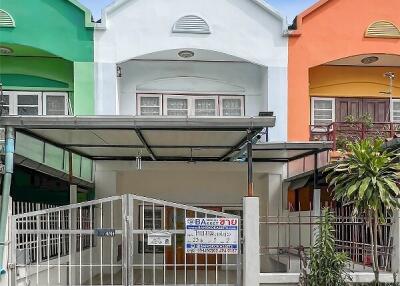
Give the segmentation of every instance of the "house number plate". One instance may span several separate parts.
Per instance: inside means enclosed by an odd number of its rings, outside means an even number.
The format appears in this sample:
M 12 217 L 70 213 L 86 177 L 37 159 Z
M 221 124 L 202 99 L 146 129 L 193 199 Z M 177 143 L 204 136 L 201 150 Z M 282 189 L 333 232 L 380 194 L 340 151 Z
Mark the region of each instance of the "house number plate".
M 115 229 L 106 229 L 102 228 L 104 229 L 95 229 L 95 235 L 98 237 L 115 237 L 116 232 Z

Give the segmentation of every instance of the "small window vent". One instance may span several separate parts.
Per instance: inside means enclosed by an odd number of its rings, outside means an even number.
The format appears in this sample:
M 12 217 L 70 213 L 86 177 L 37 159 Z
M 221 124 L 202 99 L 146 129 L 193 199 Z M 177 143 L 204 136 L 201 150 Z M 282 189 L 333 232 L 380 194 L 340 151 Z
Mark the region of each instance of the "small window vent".
M 372 23 L 368 28 L 365 35 L 366 37 L 379 38 L 400 38 L 400 31 L 398 27 L 394 24 L 392 22 L 386 21 L 379 21 Z
M 15 27 L 15 22 L 14 20 L 9 13 L 5 11 L 0 9 L 0 27 Z
M 211 34 L 209 26 L 205 20 L 197 16 L 193 15 L 188 15 L 179 19 L 174 25 L 172 31 L 174 33 L 183 33 L 202 34 Z

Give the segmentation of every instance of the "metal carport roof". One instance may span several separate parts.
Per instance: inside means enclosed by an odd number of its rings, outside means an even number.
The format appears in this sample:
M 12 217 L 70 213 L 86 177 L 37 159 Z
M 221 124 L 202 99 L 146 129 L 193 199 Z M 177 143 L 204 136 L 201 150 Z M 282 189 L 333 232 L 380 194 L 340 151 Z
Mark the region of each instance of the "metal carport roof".
M 18 131 L 46 141 L 59 147 L 67 149 L 95 160 L 131 160 L 140 154 L 144 160 L 175 161 L 191 160 L 212 161 L 228 160 L 231 156 L 245 145 L 249 137 L 253 138 L 265 128 L 273 127 L 275 123 L 275 116 L 257 117 L 188 118 L 176 117 L 151 117 L 117 116 L 71 117 L 42 116 L 38 117 L 11 116 L 0 118 L 0 125 L 13 127 Z

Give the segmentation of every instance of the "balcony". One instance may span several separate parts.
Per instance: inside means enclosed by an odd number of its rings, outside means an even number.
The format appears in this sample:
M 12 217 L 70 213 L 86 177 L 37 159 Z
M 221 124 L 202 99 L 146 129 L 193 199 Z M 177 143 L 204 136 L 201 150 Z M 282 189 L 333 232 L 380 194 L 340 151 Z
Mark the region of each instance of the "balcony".
M 333 150 L 335 150 L 343 148 L 347 142 L 351 142 L 368 138 L 392 138 L 400 134 L 400 123 L 386 122 L 375 122 L 371 123 L 355 122 L 335 122 L 329 125 L 310 125 L 310 141 L 333 141 Z

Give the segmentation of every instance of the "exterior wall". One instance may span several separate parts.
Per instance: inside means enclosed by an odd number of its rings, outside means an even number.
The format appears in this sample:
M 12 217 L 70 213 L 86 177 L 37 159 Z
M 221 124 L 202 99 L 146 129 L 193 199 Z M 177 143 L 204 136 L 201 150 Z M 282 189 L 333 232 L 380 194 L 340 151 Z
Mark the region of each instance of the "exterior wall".
M 395 0 L 386 1 L 384 6 L 379 0 L 364 1 L 360 0 L 347 1 L 343 0 L 321 0 L 312 8 L 299 15 L 297 19 L 297 30 L 293 32 L 289 40 L 289 64 L 288 123 L 289 140 L 293 141 L 300 140 L 305 140 L 309 139 L 308 128 L 310 121 L 309 76 L 309 69 L 334 60 L 356 55 L 376 53 L 391 54 L 399 54 L 399 39 L 365 38 L 364 35 L 369 25 L 376 21 L 384 19 L 400 25 L 397 11 L 400 9 L 400 2 Z M 356 11 L 357 15 L 356 20 L 354 16 Z
M 320 66 L 309 69 L 310 83 L 309 92 L 310 96 L 327 97 L 368 97 L 380 99 L 384 99 L 386 97 L 379 93 L 388 90 L 387 86 L 388 82 L 387 78 L 383 77 L 384 72 L 390 71 L 400 75 L 400 68 L 396 67 L 354 67 L 348 66 L 344 67 L 340 66 Z M 393 90 L 393 97 L 400 98 L 400 87 L 395 80 Z
M 89 65 L 91 70 L 73 68 L 73 63 L 93 63 L 93 25 L 88 11 L 74 0 L 58 0 L 50 2 L 46 0 L 31 1 L 15 0 L 6 0 L 1 2 L 0 7 L 9 13 L 15 21 L 15 27 L 0 27 L 0 33 L 1 45 L 12 49 L 14 53 L 10 56 L 0 56 L 2 62 L 1 77 L 5 82 L 4 89 L 17 90 L 58 90 L 71 91 L 76 88 L 71 99 L 81 104 L 76 109 L 75 115 L 93 115 L 93 103 L 94 91 L 93 64 Z M 43 84 L 27 86 L 23 83 L 19 86 L 9 85 L 10 76 L 19 77 L 21 82 L 26 81 L 26 75 L 38 77 L 42 77 L 47 80 L 59 81 L 66 85 L 61 88 L 57 85 L 51 86 Z M 74 83 L 74 79 L 84 79 L 86 88 L 79 88 L 80 83 Z
M 259 111 L 273 111 L 277 117 L 277 127 L 271 130 L 271 139 L 286 140 L 286 124 L 287 78 L 287 38 L 283 35 L 285 27 L 283 18 L 261 1 L 217 1 L 207 0 L 199 2 L 194 0 L 185 1 L 181 0 L 166 1 L 154 0 L 145 0 L 131 1 L 121 0 L 115 2 L 104 10 L 102 22 L 95 31 L 96 95 L 96 114 L 134 114 L 134 92 L 143 80 L 153 80 L 163 76 L 159 71 L 164 69 L 169 65 L 168 76 L 201 76 L 206 74 L 208 79 L 218 81 L 228 80 L 227 84 L 234 85 L 239 82 L 239 86 L 246 88 L 245 94 L 249 94 L 248 114 L 257 115 Z M 186 15 L 199 15 L 210 25 L 211 34 L 172 34 L 172 27 L 177 20 Z M 175 61 L 171 63 L 165 62 L 147 63 L 144 59 L 157 61 L 159 53 L 170 51 L 178 51 L 183 49 L 205 51 L 218 56 L 203 57 L 192 62 Z M 249 62 L 254 65 L 254 70 L 260 70 L 255 80 L 242 73 L 241 67 L 232 69 L 233 61 Z M 116 65 L 122 66 L 123 79 L 116 79 Z M 261 80 L 255 87 L 249 87 L 256 80 Z M 137 63 L 130 60 L 139 58 L 143 62 Z M 143 64 L 144 69 L 137 69 Z M 218 61 L 215 64 L 209 61 Z
M 267 107 L 263 108 L 262 84 L 263 82 L 263 68 L 259 66 L 248 63 L 190 62 L 188 63 L 183 62 L 145 61 L 138 61 L 136 62 L 128 62 L 121 65 L 123 75 L 118 81 L 119 95 L 119 113 L 125 115 L 136 114 L 136 93 L 157 92 L 183 93 L 190 94 L 196 93 L 217 94 L 234 94 L 245 95 L 245 114 L 249 116 L 257 116 L 260 111 L 268 111 Z M 184 73 L 185 77 L 181 77 Z

